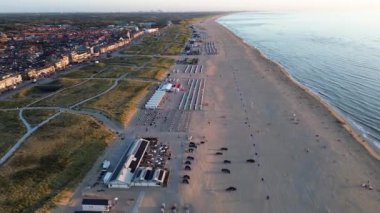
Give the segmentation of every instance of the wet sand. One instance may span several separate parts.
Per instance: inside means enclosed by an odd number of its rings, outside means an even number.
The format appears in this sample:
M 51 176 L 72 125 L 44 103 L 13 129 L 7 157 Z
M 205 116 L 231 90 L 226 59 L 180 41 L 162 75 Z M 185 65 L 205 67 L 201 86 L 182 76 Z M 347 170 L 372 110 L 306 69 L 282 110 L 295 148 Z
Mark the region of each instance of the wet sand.
M 258 50 L 251 48 L 226 29 L 212 20 L 197 25 L 206 29 L 209 36 L 208 40 L 215 42 L 219 54 L 214 56 L 202 56 L 201 60 L 207 64 L 207 79 L 203 111 L 192 114 L 189 132 L 197 142 L 204 136 L 208 139 L 205 145 L 201 145 L 195 155 L 195 161 L 191 173 L 191 184 L 179 188 L 182 202 L 190 204 L 193 212 L 377 212 L 380 208 L 380 171 L 379 162 L 366 151 L 324 105 L 290 80 L 283 72 L 282 68 L 264 57 Z M 360 184 L 368 180 L 375 189 L 371 191 L 361 188 Z M 222 147 L 227 147 L 229 151 L 224 151 L 222 156 L 216 156 L 215 152 Z M 226 192 L 225 188 L 233 186 L 238 189 L 234 192 Z M 222 167 L 231 170 L 231 174 L 221 174 Z M 255 163 L 246 163 L 246 159 L 255 159 Z M 232 164 L 223 164 L 223 160 L 230 160 Z

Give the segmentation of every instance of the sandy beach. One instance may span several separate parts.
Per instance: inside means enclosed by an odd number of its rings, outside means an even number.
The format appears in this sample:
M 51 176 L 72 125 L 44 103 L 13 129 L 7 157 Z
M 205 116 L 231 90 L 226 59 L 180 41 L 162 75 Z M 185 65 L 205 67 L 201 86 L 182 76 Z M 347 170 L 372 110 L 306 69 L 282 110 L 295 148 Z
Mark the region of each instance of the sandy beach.
M 328 107 L 304 88 L 292 81 L 283 68 L 277 64 L 269 60 L 258 50 L 249 46 L 213 19 L 194 25 L 204 41 L 203 55 L 191 57 L 200 59 L 196 65 L 177 64 L 170 69 L 171 79 L 181 83 L 181 91 L 169 93 L 164 99 L 159 109 L 149 110 L 143 108 L 144 101 L 126 130 L 126 139 L 112 144 L 101 157 L 74 193 L 73 198 L 62 208 L 53 212 L 67 212 L 79 208 L 82 197 L 118 199 L 118 204 L 113 207 L 112 212 L 138 212 L 149 213 L 158 212 L 165 202 L 165 212 L 170 212 L 170 208 L 176 205 L 178 212 L 185 212 L 185 206 L 192 212 L 354 212 L 377 212 L 380 208 L 380 172 L 379 161 L 362 146 L 362 141 L 341 118 L 337 117 Z M 105 159 L 111 160 L 111 171 L 124 152 L 136 137 L 156 137 L 170 148 L 172 155 L 166 166 L 170 171 L 167 187 L 133 187 L 126 189 L 109 189 L 104 184 L 94 187 L 89 187 L 95 182 L 100 169 L 98 165 Z M 189 142 L 194 142 L 198 147 L 190 154 L 188 150 Z M 183 175 L 190 175 L 189 184 L 183 184 Z M 369 182 L 373 190 L 364 189 L 361 184 Z M 235 187 L 236 191 L 226 192 L 227 187 Z M 190 164 L 191 171 L 185 170 L 186 163 Z M 191 156 L 190 162 L 184 162 Z M 180 59 L 188 56 L 179 56 Z
M 188 133 L 197 141 L 206 136 L 207 142 L 198 149 L 191 176 L 191 185 L 181 187 L 179 193 L 182 201 L 190 204 L 194 212 L 377 212 L 380 208 L 380 172 L 379 161 L 369 154 L 325 106 L 289 79 L 283 72 L 281 67 L 265 58 L 259 51 L 246 45 L 237 37 L 212 19 L 195 26 L 205 30 L 208 35 L 208 40 L 215 42 L 219 55 L 204 56 L 200 58 L 207 66 L 204 107 L 203 111 L 192 114 Z M 374 190 L 363 189 L 360 184 L 369 180 Z M 229 148 L 220 156 L 214 154 L 222 147 Z M 226 193 L 225 189 L 230 186 L 236 187 L 237 191 Z M 221 168 L 227 168 L 232 172 L 226 175 L 221 172 Z M 246 163 L 246 159 L 254 159 L 256 163 Z M 230 160 L 232 164 L 223 164 L 223 160 Z

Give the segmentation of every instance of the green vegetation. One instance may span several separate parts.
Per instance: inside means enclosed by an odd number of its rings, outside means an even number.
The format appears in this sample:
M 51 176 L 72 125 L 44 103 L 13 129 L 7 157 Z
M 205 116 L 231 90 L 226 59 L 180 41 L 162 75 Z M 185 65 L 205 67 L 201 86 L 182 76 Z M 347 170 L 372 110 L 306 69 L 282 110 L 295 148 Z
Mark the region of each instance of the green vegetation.
M 33 126 L 37 125 L 47 119 L 53 115 L 57 112 L 56 110 L 48 109 L 39 109 L 37 110 L 24 110 L 23 113 L 25 119 Z
M 147 65 L 147 67 L 157 67 L 167 69 L 171 68 L 174 64 L 175 60 L 171 58 L 159 57 L 154 57 Z
M 133 73 L 128 77 L 139 78 L 148 79 L 152 79 L 161 80 L 165 78 L 165 75 L 167 71 L 167 69 L 155 67 L 147 67 Z
M 14 111 L 4 112 L 0 111 L 0 139 L 1 137 L 0 144 L 0 156 L 3 156 L 17 141 L 17 139 L 21 137 L 26 131 L 26 130 L 24 126 L 21 121 L 18 117 L 18 111 Z
M 33 212 L 38 209 L 46 209 L 52 206 L 55 198 L 62 192 L 73 189 L 89 170 L 100 154 L 112 139 L 113 135 L 95 121 L 85 116 L 77 116 L 70 114 L 62 114 L 36 132 L 6 164 L 0 168 L 0 209 L 4 212 Z
M 147 93 L 152 85 L 152 83 L 143 82 L 139 81 L 127 80 L 129 81 L 120 81 L 119 85 L 114 89 L 105 95 L 97 98 L 89 102 L 84 105 L 85 108 L 90 108 L 98 110 L 103 112 L 114 119 L 120 122 L 124 123 L 128 123 L 130 117 L 130 113 L 134 112 L 141 100 Z
M 17 100 L 12 100 L 6 99 L 8 100 L 0 100 L 0 108 L 3 109 L 16 108 L 20 108 L 25 106 L 32 102 L 32 100 L 31 99 Z
M 128 54 L 151 55 L 176 55 L 180 54 L 182 49 L 186 42 L 190 37 L 191 33 L 188 27 L 189 22 L 181 22 L 181 24 L 174 25 L 165 29 L 161 30 L 159 34 L 153 34 L 145 35 L 141 43 L 132 46 L 126 50 L 121 52 L 121 54 Z
M 147 66 L 135 72 L 131 73 L 128 77 L 139 78 L 150 79 L 161 80 L 165 78 L 168 70 L 174 63 L 174 59 L 162 57 L 154 57 L 147 65 Z
M 35 104 L 32 106 L 49 106 L 64 107 L 68 107 L 87 98 L 89 98 L 98 94 L 110 87 L 113 81 L 111 80 L 88 80 L 88 81 L 82 84 L 75 87 L 70 88 L 54 95 Z
M 0 108 L 4 109 L 5 108 L 15 108 L 19 107 L 20 108 L 25 106 L 36 100 L 59 90 L 62 89 L 70 87 L 81 82 L 80 80 L 74 79 L 63 78 L 59 78 L 59 79 L 53 81 L 49 83 L 40 85 L 36 85 L 30 88 L 26 88 L 21 90 L 21 91 L 6 99 L 0 101 Z
M 129 67 L 131 66 L 113 65 L 109 65 L 107 70 L 103 72 L 98 74 L 96 77 L 99 78 L 117 78 L 121 76 L 126 73 L 129 73 L 135 71 L 135 68 Z
M 97 63 L 99 64 L 93 64 L 82 67 L 79 69 L 69 73 L 65 75 L 65 77 L 70 78 L 90 78 L 91 76 L 101 72 L 106 69 L 106 64 L 102 63 Z
M 182 25 L 176 28 L 177 32 L 177 33 L 176 37 L 173 42 L 168 45 L 168 46 L 162 54 L 165 55 L 179 55 L 181 52 L 188 39 L 190 38 L 191 34 L 190 30 L 186 27 L 188 26 L 187 23 L 182 23 Z
M 15 99 L 32 98 L 38 97 L 42 97 L 50 93 L 55 92 L 61 89 L 67 88 L 79 83 L 80 83 L 80 80 L 64 78 L 60 78 L 58 79 L 53 81 L 46 84 L 38 85 L 35 86 L 31 88 L 27 88 L 22 90 L 18 93 L 17 93 L 11 98 Z
M 104 63 L 108 65 L 117 65 L 130 66 L 134 66 L 139 67 L 143 65 L 151 59 L 151 57 L 143 56 L 129 56 L 127 57 L 116 57 L 109 59 L 103 61 L 102 63 Z

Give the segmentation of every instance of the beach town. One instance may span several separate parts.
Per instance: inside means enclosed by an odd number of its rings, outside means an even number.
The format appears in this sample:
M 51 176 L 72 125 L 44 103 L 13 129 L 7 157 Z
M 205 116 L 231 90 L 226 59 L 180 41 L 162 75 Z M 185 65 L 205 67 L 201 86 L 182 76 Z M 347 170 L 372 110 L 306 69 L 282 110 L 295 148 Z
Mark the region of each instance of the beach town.
M 221 16 L 209 16 L 183 25 L 190 32 L 179 54 L 162 54 L 146 55 L 139 47 L 148 36 L 154 42 L 166 37 L 173 41 L 182 35 L 170 32 L 170 26 L 140 30 L 122 30 L 108 42 L 99 44 L 96 48 L 86 48 L 85 53 L 81 53 L 76 50 L 64 58 L 65 67 L 72 63 L 88 61 L 92 65 L 112 62 L 112 66 L 119 66 L 137 55 L 131 49 L 137 49 L 143 61 L 139 66 L 133 66 L 134 71 L 122 72 L 115 77 L 105 69 L 99 72 L 78 71 L 74 69 L 68 76 L 81 72 L 74 80 L 113 80 L 103 91 L 65 105 L 57 100 L 38 104 L 44 97 L 21 108 L 20 118 L 23 110 L 56 110 L 40 124 L 26 128 L 32 133 L 62 114 L 78 114 L 91 117 L 95 123 L 104 125 L 114 136 L 107 145 L 96 157 L 77 185 L 50 209 L 53 212 L 300 212 L 376 212 L 380 207 L 379 199 L 380 173 L 377 156 L 365 145 L 365 140 L 338 115 L 309 91 L 292 80 L 282 66 L 270 60 L 258 50 L 248 45 L 216 21 Z M 120 121 L 106 113 L 105 107 L 97 112 L 98 102 L 91 106 L 81 107 L 118 87 L 120 82 L 129 77 L 128 81 L 148 82 L 154 86 L 146 87 L 139 99 L 132 99 L 137 107 L 128 119 Z M 50 69 L 33 67 L 24 72 L 32 82 L 42 80 L 61 68 L 57 61 Z M 151 80 L 137 72 L 146 68 L 155 69 L 158 63 L 162 67 Z M 9 173 L 11 165 L 17 165 L 12 152 L 0 162 L 6 165 L 5 173 Z M 12 90 L 24 79 L 21 73 L 17 80 L 3 87 Z M 27 151 L 16 152 L 25 141 L 19 141 L 13 150 L 16 156 L 22 156 Z M 19 108 L 6 107 L 3 112 L 20 110 Z M 170 66 L 164 67 L 164 60 L 175 61 Z M 128 92 L 123 90 L 116 97 L 120 99 Z M 106 105 L 115 102 L 105 99 Z M 14 78 L 13 74 L 2 79 Z M 91 87 L 100 87 L 100 83 Z
M 378 208 L 377 195 L 373 194 L 374 186 L 379 184 L 376 177 L 377 163 L 352 136 L 324 105 L 291 81 L 283 72 L 282 68 L 267 59 L 258 51 L 248 46 L 212 19 L 191 26 L 192 32 L 191 44 L 178 59 L 179 63 L 172 67 L 168 76 L 157 89 L 150 95 L 129 126 L 127 132 L 136 137 L 126 144 L 114 144 L 112 150 L 127 150 L 123 158 L 114 157 L 115 152 L 111 151 L 106 153 L 103 160 L 111 160 L 111 166 L 102 178 L 96 180 L 91 172 L 77 192 L 71 204 L 77 208 L 92 209 L 85 206 L 82 199 L 105 200 L 108 208 L 115 212 L 278 212 L 338 212 L 343 208 L 348 212 L 370 212 Z M 188 57 L 196 58 L 197 63 L 187 65 Z M 166 152 L 158 159 L 153 155 L 158 152 Z M 162 145 L 150 144 L 158 139 Z M 142 145 L 141 141 L 146 141 L 147 145 Z M 148 159 L 150 166 L 146 166 Z

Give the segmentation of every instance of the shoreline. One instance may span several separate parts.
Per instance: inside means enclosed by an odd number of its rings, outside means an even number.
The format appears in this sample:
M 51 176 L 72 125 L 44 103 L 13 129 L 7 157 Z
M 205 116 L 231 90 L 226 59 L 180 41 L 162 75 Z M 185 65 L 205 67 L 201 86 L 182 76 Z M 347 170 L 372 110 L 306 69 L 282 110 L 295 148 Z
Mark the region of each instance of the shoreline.
M 191 187 L 180 187 L 181 202 L 190 204 L 195 211 L 226 212 L 251 212 L 253 207 L 257 212 L 340 212 L 343 208 L 347 212 L 374 212 L 379 208 L 377 188 L 380 184 L 377 177 L 380 172 L 377 159 L 368 153 L 344 127 L 338 119 L 321 101 L 290 78 L 282 67 L 267 58 L 256 49 L 245 43 L 237 36 L 223 26 L 212 20 L 196 25 L 206 36 L 206 41 L 216 44 L 218 55 L 201 55 L 202 62 L 206 63 L 207 71 L 203 77 L 208 80 L 205 89 L 205 103 L 203 111 L 192 113 L 188 131 L 194 142 L 206 139 L 206 143 L 195 154 L 194 168 L 191 172 Z M 361 184 L 369 180 L 375 190 L 371 192 L 364 189 Z M 223 191 L 229 187 L 235 187 L 237 191 L 228 193 Z M 228 169 L 232 174 L 223 174 L 222 169 Z M 226 146 L 227 150 L 217 154 L 217 151 Z M 254 163 L 246 163 L 252 158 Z
M 264 59 L 278 67 L 283 75 L 289 80 L 296 85 L 307 94 L 317 100 L 332 116 L 336 118 L 338 122 L 357 142 L 364 147 L 371 156 L 380 161 L 380 151 L 373 145 L 365 139 L 359 131 L 354 127 L 352 123 L 347 120 L 343 115 L 330 104 L 318 95 L 314 93 L 311 89 L 307 87 L 292 77 L 285 67 L 279 63 L 270 59 L 268 56 L 255 46 L 249 44 L 243 39 L 237 35 L 225 26 L 218 22 L 219 18 L 224 17 L 222 16 L 212 20 L 216 23 L 225 29 L 231 34 L 241 41 L 244 45 L 258 52 L 260 56 L 264 58 Z

